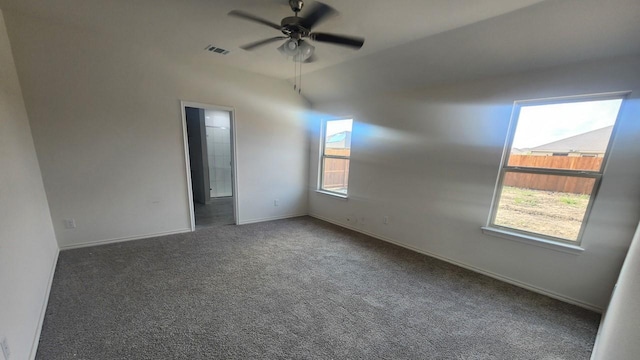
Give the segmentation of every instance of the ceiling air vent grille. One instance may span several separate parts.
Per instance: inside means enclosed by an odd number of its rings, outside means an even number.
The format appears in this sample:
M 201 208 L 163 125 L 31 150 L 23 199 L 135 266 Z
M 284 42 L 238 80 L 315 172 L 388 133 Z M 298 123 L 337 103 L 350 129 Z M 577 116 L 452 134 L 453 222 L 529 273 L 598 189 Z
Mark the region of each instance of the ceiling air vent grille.
M 220 54 L 225 55 L 229 54 L 230 51 L 225 49 L 220 48 L 212 45 L 209 45 L 204 49 L 211 52 Z

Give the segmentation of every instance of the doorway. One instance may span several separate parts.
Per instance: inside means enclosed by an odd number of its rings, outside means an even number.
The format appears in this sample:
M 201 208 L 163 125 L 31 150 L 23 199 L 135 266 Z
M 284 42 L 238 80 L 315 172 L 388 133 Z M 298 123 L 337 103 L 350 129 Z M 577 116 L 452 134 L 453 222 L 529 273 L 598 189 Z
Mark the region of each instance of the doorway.
M 186 134 L 185 154 L 187 159 L 192 228 L 229 225 L 236 224 L 237 218 L 237 196 L 235 176 L 235 141 L 234 112 L 232 108 L 210 105 L 182 102 L 185 136 Z

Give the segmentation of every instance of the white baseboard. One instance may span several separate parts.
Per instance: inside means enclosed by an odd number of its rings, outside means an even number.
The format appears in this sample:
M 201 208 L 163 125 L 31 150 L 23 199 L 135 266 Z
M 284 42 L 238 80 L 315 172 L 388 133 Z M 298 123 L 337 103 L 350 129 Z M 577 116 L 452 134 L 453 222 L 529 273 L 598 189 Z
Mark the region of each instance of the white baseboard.
M 305 216 L 309 215 L 306 212 L 305 213 L 293 214 L 278 216 L 261 218 L 253 219 L 238 221 L 237 225 L 244 225 L 268 221 L 278 220 L 297 217 Z
M 599 313 L 603 312 L 602 308 L 598 306 L 575 299 L 544 289 L 489 271 L 430 252 L 404 244 L 390 238 L 362 230 L 347 224 L 315 214 L 309 214 L 309 216 L 355 231 L 389 243 L 426 255 L 452 264 L 490 277 L 549 297 L 568 303 Z
M 35 359 L 39 343 L 39 341 L 43 325 L 49 298 L 51 290 L 55 272 L 60 250 L 56 248 L 56 253 L 54 259 L 50 272 L 46 290 L 45 296 L 43 300 L 39 318 L 38 323 L 30 352 L 29 359 Z
M 64 245 L 60 246 L 60 250 L 65 250 L 79 248 L 95 246 L 128 241 L 150 238 L 170 235 L 184 233 L 192 231 L 189 227 L 184 229 L 174 230 L 165 232 L 153 233 L 128 237 L 117 238 L 101 240 L 87 242 L 81 243 Z

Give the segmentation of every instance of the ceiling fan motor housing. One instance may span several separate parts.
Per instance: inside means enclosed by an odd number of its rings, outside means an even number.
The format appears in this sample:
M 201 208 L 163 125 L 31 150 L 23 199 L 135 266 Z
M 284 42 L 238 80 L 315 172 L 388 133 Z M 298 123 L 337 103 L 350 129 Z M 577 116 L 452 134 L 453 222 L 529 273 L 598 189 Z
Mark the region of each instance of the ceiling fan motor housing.
M 309 36 L 310 31 L 301 25 L 302 18 L 293 16 L 291 17 L 286 17 L 282 19 L 281 24 L 282 28 L 281 29 L 282 33 L 295 39 L 298 39 Z

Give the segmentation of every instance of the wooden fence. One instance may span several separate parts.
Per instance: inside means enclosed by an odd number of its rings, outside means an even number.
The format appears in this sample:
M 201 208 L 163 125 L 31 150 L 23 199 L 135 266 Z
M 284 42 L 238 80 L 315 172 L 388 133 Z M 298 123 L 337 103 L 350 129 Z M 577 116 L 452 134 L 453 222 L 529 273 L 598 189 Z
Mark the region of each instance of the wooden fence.
M 564 192 L 580 194 L 590 194 L 593 188 L 594 179 L 552 175 L 545 175 L 509 172 L 505 176 L 503 185 L 531 189 L 558 192 Z M 539 168 L 566 169 L 593 171 L 598 171 L 601 167 L 603 158 L 599 157 L 540 156 L 530 155 L 510 155 L 508 166 L 535 167 Z M 333 189 L 345 188 L 348 184 L 349 170 L 349 160 L 325 158 L 323 180 L 324 188 Z M 349 149 L 327 149 L 327 153 L 333 155 L 349 155 Z
M 503 185 L 524 188 L 557 192 L 564 192 L 580 194 L 590 194 L 593 188 L 594 179 L 552 175 L 545 175 L 508 172 L 505 176 Z M 558 169 L 566 169 L 592 171 L 598 171 L 601 167 L 603 158 L 599 157 L 580 157 L 558 156 L 513 155 L 510 155 L 508 166 L 515 166 L 545 168 Z
M 323 170 L 323 186 L 327 189 L 342 189 L 347 187 L 349 174 L 349 165 L 350 161 L 342 159 L 325 158 Z M 350 153 L 350 149 L 343 149 L 327 148 L 326 151 L 327 155 L 349 156 Z

